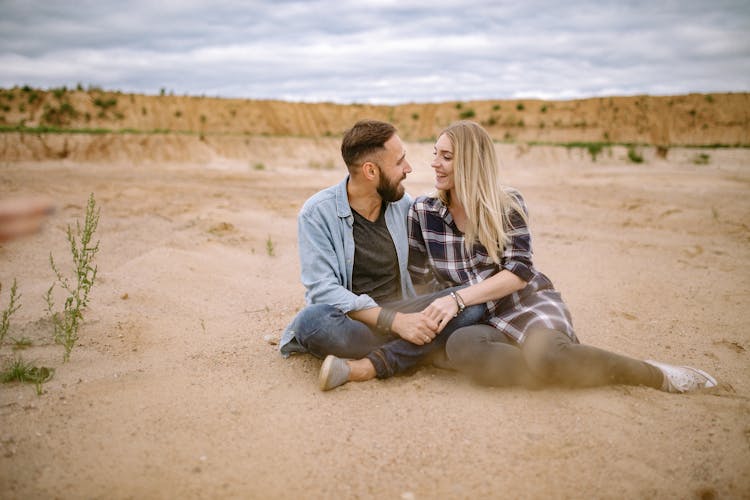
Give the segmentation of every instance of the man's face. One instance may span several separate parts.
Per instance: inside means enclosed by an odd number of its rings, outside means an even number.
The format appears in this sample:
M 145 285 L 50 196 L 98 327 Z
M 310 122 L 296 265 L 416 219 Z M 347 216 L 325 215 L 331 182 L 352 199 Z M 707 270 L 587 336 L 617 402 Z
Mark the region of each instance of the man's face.
M 413 170 L 406 159 L 406 152 L 403 143 L 396 134 L 384 143 L 385 151 L 381 156 L 381 160 L 378 165 L 379 177 L 377 191 L 383 200 L 387 202 L 394 202 L 400 200 L 404 195 L 405 189 L 402 183 L 406 176 Z

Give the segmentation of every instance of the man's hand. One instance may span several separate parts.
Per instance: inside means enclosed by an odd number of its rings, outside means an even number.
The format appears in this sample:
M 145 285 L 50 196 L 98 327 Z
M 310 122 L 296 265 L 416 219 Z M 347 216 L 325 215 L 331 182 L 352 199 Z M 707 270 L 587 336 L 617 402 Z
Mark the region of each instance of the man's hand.
M 417 345 L 423 345 L 430 342 L 436 336 L 439 331 L 437 322 L 429 317 L 420 312 L 416 313 L 397 313 L 391 326 L 391 330 L 396 333 L 405 340 Z

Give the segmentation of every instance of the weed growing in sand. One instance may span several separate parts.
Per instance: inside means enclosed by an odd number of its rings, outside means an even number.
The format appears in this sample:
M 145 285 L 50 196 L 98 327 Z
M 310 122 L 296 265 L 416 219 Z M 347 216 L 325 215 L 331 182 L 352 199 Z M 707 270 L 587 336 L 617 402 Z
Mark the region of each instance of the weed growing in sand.
M 18 339 L 11 337 L 13 343 L 12 348 L 14 351 L 18 350 L 22 350 L 32 346 L 33 345 L 33 341 L 27 337 L 23 337 Z
M 267 255 L 272 257 L 275 256 L 275 252 L 274 243 L 270 236 L 271 235 L 269 235 L 266 241 L 266 247 Z
M 591 157 L 593 162 L 595 162 L 598 156 L 603 150 L 605 146 L 605 143 L 595 142 L 588 143 L 586 142 L 573 142 L 564 144 L 568 148 L 583 148 L 587 149 Z
M 11 286 L 9 302 L 7 308 L 3 310 L 0 322 L 0 344 L 1 346 L 10 326 L 10 318 L 21 306 L 17 302 L 20 298 L 20 294 L 17 293 L 17 283 L 15 277 Z M 2 285 L 0 282 L 0 293 L 2 290 Z
M 706 165 L 710 163 L 710 155 L 709 155 L 705 153 L 700 153 L 693 158 L 693 164 L 698 165 Z
M 93 265 L 93 261 L 99 249 L 99 241 L 92 245 L 92 238 L 97 228 L 99 217 L 99 212 L 92 192 L 87 205 L 83 227 L 76 220 L 76 230 L 74 235 L 72 228 L 68 224 L 67 233 L 73 264 L 74 283 L 70 281 L 58 268 L 50 252 L 50 265 L 56 276 L 56 281 L 49 288 L 45 297 L 54 328 L 54 340 L 65 348 L 64 361 L 68 361 L 72 349 L 78 339 L 78 331 L 83 318 L 83 313 L 88 303 L 89 294 L 94 283 L 97 271 L 97 267 Z M 56 285 L 60 286 L 67 294 L 62 311 L 54 312 L 54 304 L 52 294 L 53 290 Z
M 644 160 L 642 155 L 638 152 L 634 146 L 629 146 L 627 152 L 628 158 L 631 162 L 636 163 L 638 164 L 643 162 Z
M 34 383 L 38 395 L 42 395 L 42 384 L 51 379 L 54 374 L 54 368 L 33 366 L 25 361 L 21 357 L 16 357 L 6 365 L 0 374 L 0 379 L 3 383 L 18 382 Z

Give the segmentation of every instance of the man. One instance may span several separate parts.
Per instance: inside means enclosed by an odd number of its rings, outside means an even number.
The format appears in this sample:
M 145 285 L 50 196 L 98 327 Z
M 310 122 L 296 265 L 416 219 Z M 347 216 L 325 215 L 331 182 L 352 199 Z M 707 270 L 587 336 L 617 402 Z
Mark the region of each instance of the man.
M 319 377 L 320 389 L 329 390 L 348 381 L 388 377 L 414 366 L 435 350 L 443 347 L 448 336 L 456 328 L 477 322 L 484 313 L 484 306 L 469 308 L 454 320 L 439 322 L 437 316 L 429 316 L 421 311 L 435 298 L 452 292 L 448 290 L 417 298 L 407 270 L 408 250 L 406 219 L 411 202 L 402 183 L 412 169 L 406 158 L 405 147 L 391 124 L 372 120 L 363 120 L 355 124 L 343 137 L 341 151 L 349 174 L 343 181 L 312 196 L 303 206 L 298 217 L 298 241 L 301 263 L 301 280 L 306 289 L 306 306 L 283 332 L 279 350 L 285 356 L 295 353 L 308 352 L 319 358 L 325 358 Z M 370 360 L 354 366 L 346 358 Z

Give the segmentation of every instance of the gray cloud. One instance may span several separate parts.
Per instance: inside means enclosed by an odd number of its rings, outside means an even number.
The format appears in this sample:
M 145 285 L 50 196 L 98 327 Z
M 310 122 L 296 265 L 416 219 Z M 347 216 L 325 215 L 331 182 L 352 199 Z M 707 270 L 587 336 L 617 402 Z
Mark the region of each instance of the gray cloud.
M 164 87 L 179 94 L 349 102 L 391 102 L 522 97 L 563 98 L 618 94 L 750 91 L 750 10 L 745 1 L 619 2 L 573 1 L 566 4 L 555 1 L 506 2 L 502 1 L 447 2 L 373 0 L 353 2 L 329 0 L 301 1 L 184 1 L 115 3 L 109 0 L 75 2 L 74 6 L 40 0 L 0 1 L 0 61 L 2 86 L 29 84 L 44 87 L 81 84 L 128 91 L 155 93 Z

